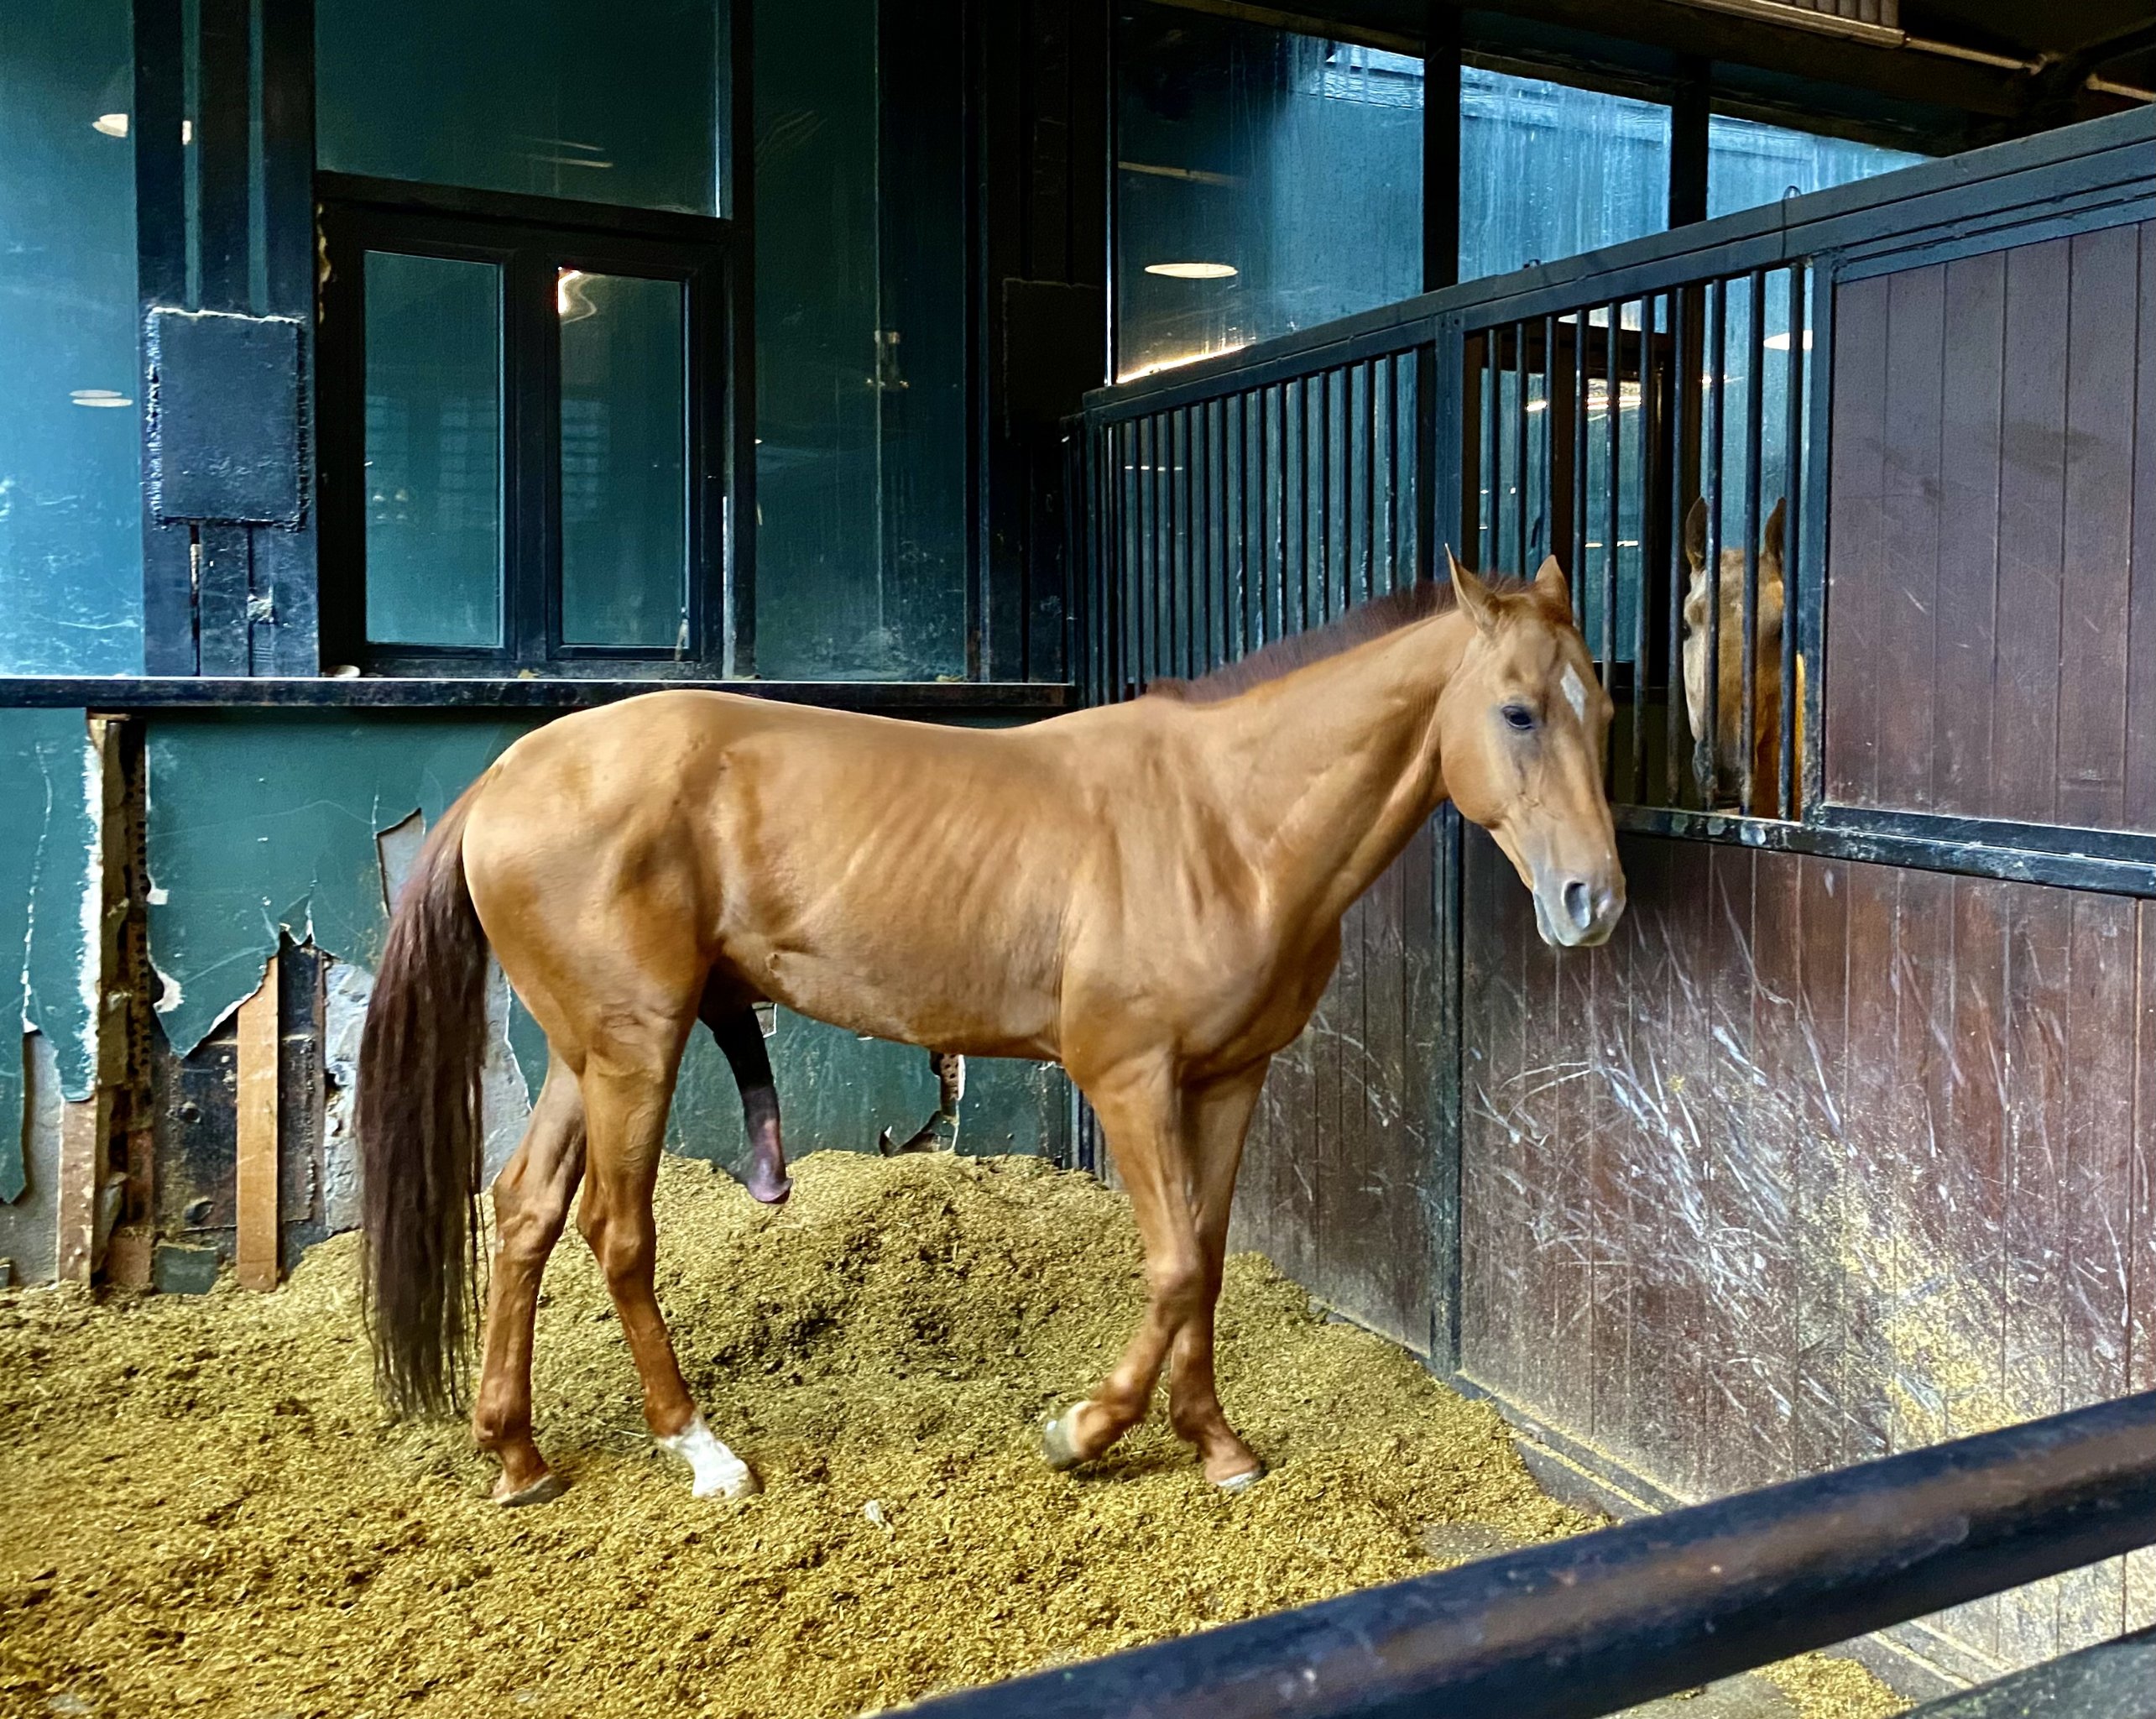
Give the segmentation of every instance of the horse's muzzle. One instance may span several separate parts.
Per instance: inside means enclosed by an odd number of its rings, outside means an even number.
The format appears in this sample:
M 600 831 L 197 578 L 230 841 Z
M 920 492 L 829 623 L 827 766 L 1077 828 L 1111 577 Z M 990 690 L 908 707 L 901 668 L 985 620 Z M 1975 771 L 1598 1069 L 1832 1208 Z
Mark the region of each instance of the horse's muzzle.
M 1593 948 L 1607 943 L 1625 909 L 1623 888 L 1573 876 L 1538 882 L 1531 892 L 1535 904 L 1538 932 L 1546 943 L 1557 948 Z

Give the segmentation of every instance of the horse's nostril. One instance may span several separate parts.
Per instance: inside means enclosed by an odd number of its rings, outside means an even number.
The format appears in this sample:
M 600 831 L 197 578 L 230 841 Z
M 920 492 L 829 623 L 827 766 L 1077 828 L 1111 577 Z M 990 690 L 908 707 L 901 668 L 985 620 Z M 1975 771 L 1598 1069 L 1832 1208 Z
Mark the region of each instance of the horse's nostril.
M 1563 897 L 1565 911 L 1575 927 L 1583 931 L 1589 929 L 1593 921 L 1593 901 L 1589 886 L 1582 880 L 1575 879 L 1565 885 Z

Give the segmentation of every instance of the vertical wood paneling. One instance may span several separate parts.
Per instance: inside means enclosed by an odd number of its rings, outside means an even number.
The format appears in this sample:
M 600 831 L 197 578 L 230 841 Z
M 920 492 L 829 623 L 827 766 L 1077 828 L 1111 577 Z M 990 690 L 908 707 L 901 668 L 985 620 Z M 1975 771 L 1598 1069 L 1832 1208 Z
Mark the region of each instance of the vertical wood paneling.
M 1934 670 L 1938 697 L 1933 756 L 1933 806 L 1941 812 L 1980 816 L 1990 804 L 1993 664 L 1995 656 L 2006 272 L 2003 253 L 1996 253 L 1951 263 L 1945 268 L 1945 352 L 1951 353 L 1942 389 Z
M 1946 272 L 1943 265 L 1890 274 L 1878 550 L 1871 576 L 1878 584 L 1875 677 L 1880 703 L 1871 718 L 1883 730 L 1872 753 L 1871 803 L 1929 810 L 1934 748 L 1941 449 Z M 1830 686 L 1845 664 L 1830 671 Z
M 2058 734 L 2059 817 L 2075 825 L 2112 828 L 2122 820 L 2128 615 L 2139 232 L 2122 227 L 2075 236 L 2070 242 L 2071 305 L 2069 332 Z
M 1876 677 L 1866 667 L 1876 645 L 1881 607 L 1882 509 L 1890 280 L 1883 276 L 1851 283 L 1836 292 L 1833 367 L 1827 663 L 1822 685 L 1825 778 L 1830 798 L 1871 804 L 1877 771 L 1879 716 Z
M 2124 625 L 2128 642 L 2124 807 L 2124 823 L 2136 829 L 2156 828 L 2156 221 L 2139 227 L 2139 294 L 2136 348 L 2136 433 L 2133 468 L 2133 565 L 2128 614 Z
M 1543 952 L 1511 867 L 1478 837 L 1465 875 L 1469 1109 L 1463 1138 L 1464 1370 L 1679 1496 L 1708 1496 L 1971 1433 L 2156 1382 L 2156 991 L 2148 904 L 2101 895 L 1647 838 L 1623 839 L 1632 907 L 1605 950 Z M 2142 1623 L 2156 1607 L 2156 1570 L 2149 1560 L 2112 1563 L 1948 1614 L 1929 1626 L 1960 1651 L 2013 1664 Z M 1567 1195 L 1555 1145 L 1584 1129 L 1584 1173 Z M 1570 1246 L 1589 1238 L 1584 1272 Z
M 2156 222 L 2119 226 L 1853 282 L 1836 292 L 1827 662 L 1825 676 L 1826 781 L 1831 797 L 1856 806 L 2156 832 L 2156 652 L 2140 648 L 2156 635 Z
M 2020 807 L 2020 815 L 2047 822 L 2054 818 L 2061 562 L 2064 551 L 2064 457 L 2070 244 L 2061 239 L 2016 250 L 2007 254 L 2007 329 L 2002 388 L 2005 432 L 2001 478 L 1997 652 L 1992 807 Z

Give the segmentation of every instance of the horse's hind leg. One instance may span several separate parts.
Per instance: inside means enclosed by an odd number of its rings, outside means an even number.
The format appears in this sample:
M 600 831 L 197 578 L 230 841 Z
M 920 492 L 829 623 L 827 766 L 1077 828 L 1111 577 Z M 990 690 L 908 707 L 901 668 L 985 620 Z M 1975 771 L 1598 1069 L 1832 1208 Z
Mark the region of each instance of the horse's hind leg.
M 584 1166 L 585 1146 L 582 1105 L 576 1078 L 558 1053 L 550 1055 L 549 1071 L 521 1142 L 493 1185 L 496 1234 L 489 1282 L 483 1370 L 473 1408 L 474 1439 L 499 1459 L 504 1471 L 493 1491 L 497 1502 L 508 1505 L 538 1503 L 557 1496 L 563 1485 L 544 1463 L 531 1434 L 530 1375 L 535 1306 L 544 1266 L 561 1233 Z
M 963 1057 L 957 1053 L 929 1052 L 929 1062 L 939 1082 L 938 1110 L 914 1135 L 903 1143 L 894 1143 L 888 1129 L 880 1132 L 879 1151 L 885 1157 L 937 1150 L 955 1151 L 959 1127 L 959 1107 L 964 1092 L 965 1071 Z
M 741 1095 L 749 1160 L 739 1178 L 753 1197 L 768 1204 L 785 1202 L 792 1185 L 786 1173 L 777 1094 L 761 1026 L 752 1005 L 734 1003 L 707 989 L 700 1007 L 701 1017 L 727 1058 Z
M 687 1392 L 655 1292 L 655 1231 L 652 1198 L 678 1048 L 671 1055 L 588 1056 L 581 1080 L 588 1138 L 587 1173 L 577 1220 L 604 1273 L 641 1380 L 647 1424 L 661 1446 L 692 1464 L 696 1495 L 740 1497 L 757 1488 L 748 1466 L 712 1434 Z

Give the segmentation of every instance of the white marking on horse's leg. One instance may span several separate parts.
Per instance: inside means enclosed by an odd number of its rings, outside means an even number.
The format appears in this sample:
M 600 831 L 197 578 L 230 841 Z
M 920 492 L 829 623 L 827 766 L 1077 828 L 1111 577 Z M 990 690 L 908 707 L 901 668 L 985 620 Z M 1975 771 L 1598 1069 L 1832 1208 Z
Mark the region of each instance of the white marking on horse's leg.
M 747 1465 L 713 1434 L 700 1413 L 681 1434 L 656 1439 L 660 1447 L 689 1462 L 693 1474 L 692 1495 L 700 1497 L 718 1496 L 733 1498 L 745 1497 L 758 1490 L 758 1481 Z
M 1561 680 L 1561 688 L 1576 718 L 1584 721 L 1586 714 L 1587 696 L 1584 684 L 1573 665 L 1566 664 Z

